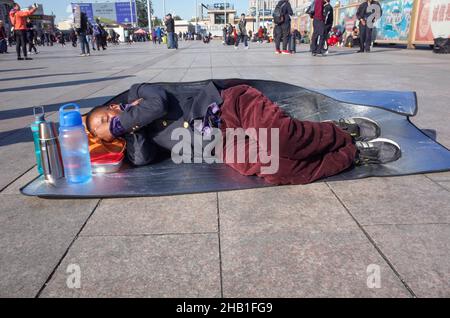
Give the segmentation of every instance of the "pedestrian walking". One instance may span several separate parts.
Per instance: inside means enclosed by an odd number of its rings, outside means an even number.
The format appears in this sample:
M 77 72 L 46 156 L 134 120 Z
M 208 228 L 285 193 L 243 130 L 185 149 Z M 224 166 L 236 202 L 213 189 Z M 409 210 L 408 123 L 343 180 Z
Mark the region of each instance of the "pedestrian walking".
M 30 18 L 27 18 L 27 38 L 29 49 L 30 50 L 28 50 L 30 54 L 34 51 L 35 54 L 38 54 L 37 48 L 35 46 L 35 35 L 36 31 L 35 31 L 33 23 L 32 23 Z
M 235 45 L 235 49 L 238 49 L 239 45 L 240 41 L 244 42 L 245 49 L 248 49 L 248 41 L 247 34 L 246 23 L 247 23 L 245 18 L 246 18 L 245 14 L 243 13 L 241 16 L 240 20 L 238 24 L 238 31 L 237 29 L 238 34 L 237 39 Z
M 5 27 L 4 28 L 4 23 L 1 19 L 0 22 L 0 54 L 3 54 L 8 53 L 8 49 L 7 40 L 8 38 Z
M 289 0 L 280 0 L 275 8 L 273 15 L 274 22 L 275 26 L 274 33 L 276 49 L 276 54 L 283 54 L 288 55 L 292 54 L 288 51 L 288 43 L 290 34 L 291 22 L 291 16 L 293 15 L 293 11 Z M 281 51 L 281 41 L 284 44 Z
M 323 53 L 328 56 L 328 50 L 329 46 L 328 44 L 328 40 L 330 36 L 330 32 L 331 32 L 334 20 L 333 13 L 333 8 L 330 3 L 330 0 L 324 0 L 324 10 L 323 8 L 324 22 L 325 27 L 324 30 L 324 44 Z

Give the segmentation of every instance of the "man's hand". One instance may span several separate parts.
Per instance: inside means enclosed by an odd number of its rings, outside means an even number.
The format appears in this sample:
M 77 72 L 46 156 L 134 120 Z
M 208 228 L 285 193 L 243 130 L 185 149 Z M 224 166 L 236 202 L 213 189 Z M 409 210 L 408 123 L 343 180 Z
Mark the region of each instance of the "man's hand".
M 108 123 L 103 123 L 94 130 L 94 135 L 100 139 L 106 142 L 111 142 L 114 140 L 114 136 L 111 134 L 110 129 L 110 124 Z
M 140 104 L 144 99 L 142 98 L 139 99 L 130 104 L 132 106 L 139 106 Z
M 366 24 L 366 21 L 363 19 L 360 20 L 360 21 L 363 26 L 367 25 Z

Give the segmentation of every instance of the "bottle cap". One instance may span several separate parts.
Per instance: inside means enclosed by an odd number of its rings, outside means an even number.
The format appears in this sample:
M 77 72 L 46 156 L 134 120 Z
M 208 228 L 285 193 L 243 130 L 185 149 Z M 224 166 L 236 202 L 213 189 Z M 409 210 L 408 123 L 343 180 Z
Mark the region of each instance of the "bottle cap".
M 36 122 L 40 122 L 45 121 L 45 114 L 44 107 L 42 106 L 38 106 L 40 107 L 35 107 L 33 108 L 33 112 L 35 119 Z
M 82 117 L 79 111 L 79 106 L 76 104 L 71 103 L 73 104 L 68 104 L 61 107 L 59 111 L 60 113 L 60 127 L 66 128 L 71 127 L 82 126 Z M 71 110 L 66 110 L 69 108 L 75 108 Z

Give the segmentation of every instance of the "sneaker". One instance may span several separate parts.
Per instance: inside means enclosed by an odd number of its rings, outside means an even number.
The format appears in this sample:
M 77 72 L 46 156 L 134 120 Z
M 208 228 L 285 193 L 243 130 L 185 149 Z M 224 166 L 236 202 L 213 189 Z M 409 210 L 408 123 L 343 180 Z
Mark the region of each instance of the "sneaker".
M 276 50 L 275 53 L 276 54 L 278 55 L 282 53 L 281 50 Z
M 380 138 L 367 142 L 363 142 L 359 141 L 355 144 L 358 150 L 357 156 L 355 160 L 355 165 L 381 164 L 385 164 L 396 161 L 401 158 L 402 154 L 400 146 L 392 140 L 381 138 Z
M 283 50 L 282 53 L 284 55 L 291 55 L 292 53 L 291 52 L 287 50 Z
M 338 121 L 332 121 L 334 124 L 343 130 L 348 133 L 353 137 L 355 141 L 368 141 L 373 140 L 380 137 L 381 133 L 381 129 L 378 123 L 368 118 L 362 117 L 354 117 L 347 119 L 341 119 Z
M 85 57 L 87 55 L 85 54 L 80 54 L 80 57 Z
M 248 50 L 249 48 L 249 46 L 245 46 L 245 48 L 243 49 Z
M 90 56 L 90 53 L 89 53 L 87 54 L 86 55 L 86 56 Z
M 238 47 L 236 46 L 233 47 L 235 48 L 233 49 L 238 50 Z
M 26 56 L 25 60 L 33 60 L 33 58 L 27 57 Z
M 20 57 L 18 57 L 17 60 L 24 60 L 24 58 Z

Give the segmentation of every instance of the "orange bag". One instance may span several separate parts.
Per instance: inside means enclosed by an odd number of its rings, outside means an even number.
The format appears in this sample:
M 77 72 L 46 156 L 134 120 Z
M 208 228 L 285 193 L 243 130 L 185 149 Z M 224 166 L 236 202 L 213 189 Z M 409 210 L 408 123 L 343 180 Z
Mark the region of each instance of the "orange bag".
M 104 165 L 111 166 L 120 166 L 125 158 L 126 142 L 123 138 L 118 138 L 111 142 L 105 142 L 95 137 L 86 129 L 89 145 L 89 150 L 91 158 L 91 163 L 95 171 L 95 166 L 100 166 Z M 85 120 L 85 116 L 83 116 L 83 123 Z

